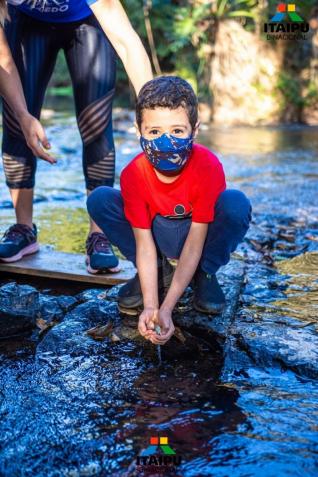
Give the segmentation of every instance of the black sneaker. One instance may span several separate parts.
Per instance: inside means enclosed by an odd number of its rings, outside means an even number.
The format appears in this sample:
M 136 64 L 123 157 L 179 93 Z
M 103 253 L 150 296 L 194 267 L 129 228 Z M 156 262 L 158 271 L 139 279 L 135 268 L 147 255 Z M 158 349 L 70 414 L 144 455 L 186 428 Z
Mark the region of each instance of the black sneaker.
M 120 311 L 126 314 L 135 315 L 142 311 L 143 305 L 143 299 L 139 277 L 137 272 L 135 276 L 119 289 L 118 296 L 118 307 Z M 158 281 L 159 295 L 162 295 L 169 288 L 173 278 L 174 268 L 166 259 L 163 259 L 158 267 Z
M 222 312 L 225 306 L 225 296 L 215 274 L 206 274 L 203 270 L 199 268 L 195 275 L 194 280 L 194 297 L 193 306 L 197 311 L 209 314 L 218 314 Z
M 107 272 L 111 271 L 111 269 L 114 269 L 118 266 L 119 262 L 118 258 L 114 254 L 112 247 L 109 241 L 106 236 L 102 233 L 98 232 L 94 232 L 88 236 L 86 243 L 87 258 L 86 256 L 87 271 L 92 274 Z
M 5 232 L 0 242 L 0 261 L 7 262 L 15 262 L 23 258 L 23 256 L 35 253 L 39 250 L 39 245 L 37 242 L 37 229 L 35 224 L 33 224 L 33 228 L 23 224 L 14 224 Z

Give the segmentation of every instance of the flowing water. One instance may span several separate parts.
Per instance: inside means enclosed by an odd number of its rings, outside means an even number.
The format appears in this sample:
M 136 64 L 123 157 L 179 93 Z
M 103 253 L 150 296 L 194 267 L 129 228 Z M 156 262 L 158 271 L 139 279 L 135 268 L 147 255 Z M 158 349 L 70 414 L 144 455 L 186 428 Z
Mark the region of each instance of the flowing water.
M 202 341 L 199 349 L 184 350 L 161 347 L 160 366 L 156 349 L 144 351 L 136 341 L 125 341 L 97 356 L 64 356 L 44 362 L 35 357 L 35 341 L 33 336 L 0 342 L 0 475 L 5 477 L 26 476 L 50 477 L 159 475 L 159 471 L 136 467 L 137 455 L 149 446 L 149 436 L 168 436 L 170 445 L 181 458 L 181 464 L 173 471 L 163 474 L 189 477 L 210 476 L 253 476 L 264 477 L 317 475 L 317 415 L 318 383 L 307 375 L 269 360 L 257 365 L 254 359 L 246 361 L 243 371 L 224 374 L 224 360 L 222 348 L 217 340 Z M 318 129 L 296 126 L 271 128 L 211 128 L 202 131 L 200 140 L 214 150 L 222 159 L 230 187 L 241 188 L 252 200 L 254 218 L 249 235 L 236 254 L 248 264 L 237 318 L 264 327 L 274 320 L 293 329 L 306 327 L 313 336 L 317 332 L 318 172 Z M 55 115 L 48 123 L 48 135 L 60 162 L 54 167 L 40 161 L 38 165 L 35 216 L 40 232 L 40 241 L 63 251 L 83 252 L 87 225 L 84 187 L 81 169 L 80 140 L 73 117 Z M 116 173 L 117 181 L 121 169 L 139 149 L 128 116 L 116 121 L 117 166 Z M 13 212 L 7 191 L 3 185 L 0 189 L 0 231 L 12 222 Z M 76 293 L 75 289 L 66 289 L 63 293 Z M 0 168 L 0 180 L 3 184 L 3 172 Z

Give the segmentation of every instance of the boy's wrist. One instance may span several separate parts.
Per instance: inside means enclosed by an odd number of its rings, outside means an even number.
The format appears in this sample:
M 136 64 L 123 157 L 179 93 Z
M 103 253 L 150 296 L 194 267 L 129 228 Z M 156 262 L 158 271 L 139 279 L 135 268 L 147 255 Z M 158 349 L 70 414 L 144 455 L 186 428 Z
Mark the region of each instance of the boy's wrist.
M 174 308 L 175 304 L 174 305 L 167 303 L 163 302 L 161 306 L 160 307 L 160 311 L 165 312 L 172 313 Z
M 145 309 L 152 309 L 157 310 L 159 309 L 159 305 L 158 301 L 154 300 L 145 300 L 144 298 L 143 303 L 144 310 Z

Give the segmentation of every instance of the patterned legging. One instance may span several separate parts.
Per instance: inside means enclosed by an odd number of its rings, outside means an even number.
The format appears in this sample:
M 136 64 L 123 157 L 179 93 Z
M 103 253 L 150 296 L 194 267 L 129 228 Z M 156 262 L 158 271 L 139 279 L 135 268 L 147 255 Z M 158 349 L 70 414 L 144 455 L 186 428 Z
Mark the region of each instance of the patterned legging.
M 116 66 L 116 53 L 93 15 L 81 21 L 63 24 L 55 24 L 36 20 L 11 7 L 9 11 L 12 20 L 6 23 L 5 32 L 21 78 L 29 112 L 39 119 L 46 89 L 54 68 L 58 52 L 62 49 L 65 55 L 73 87 L 77 121 L 83 144 L 83 168 L 87 189 L 92 190 L 101 185 L 112 186 L 114 181 L 115 161 L 115 153 L 112 126 L 112 102 L 115 88 Z M 3 138 L 2 151 L 7 186 L 14 189 L 33 188 L 35 183 L 36 159 L 26 144 L 15 115 L 8 105 L 4 101 L 3 108 Z M 67 143 L 67 130 L 64 138 Z

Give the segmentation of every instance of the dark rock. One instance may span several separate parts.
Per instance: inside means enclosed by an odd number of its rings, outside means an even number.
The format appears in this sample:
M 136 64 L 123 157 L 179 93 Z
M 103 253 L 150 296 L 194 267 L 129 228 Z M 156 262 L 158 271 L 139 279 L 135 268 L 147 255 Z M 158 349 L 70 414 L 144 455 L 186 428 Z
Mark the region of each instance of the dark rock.
M 52 322 L 57 322 L 62 321 L 64 316 L 77 302 L 76 298 L 69 296 L 56 296 L 40 295 L 39 299 L 40 305 L 40 309 L 38 314 L 38 318 L 42 319 L 48 324 Z
M 56 297 L 59 305 L 64 312 L 68 312 L 69 310 L 73 308 L 78 301 L 75 297 L 66 295 L 64 296 L 60 296 Z
M 37 356 L 40 357 L 46 354 L 59 356 L 64 354 L 79 355 L 85 355 L 98 352 L 108 346 L 108 340 L 97 342 L 87 335 L 86 331 L 98 325 L 104 325 L 110 321 L 116 322 L 118 319 L 118 312 L 117 305 L 104 301 L 89 301 L 80 305 L 75 308 L 65 316 L 63 322 L 57 325 L 49 331 L 47 333 L 42 341 L 37 348 Z
M 291 369 L 298 374 L 312 378 L 318 378 L 318 337 L 316 333 L 309 328 L 293 328 L 290 326 L 277 323 L 273 322 L 246 324 L 241 323 L 235 325 L 235 332 L 238 344 L 258 365 L 267 366 L 278 364 Z
M 42 319 L 47 323 L 49 323 L 62 320 L 65 314 L 56 297 L 52 297 L 44 295 L 40 295 L 40 310 L 38 314 L 38 318 Z
M 96 289 L 91 289 L 85 290 L 77 295 L 76 300 L 80 302 L 85 302 L 91 300 L 102 300 L 106 298 L 106 292 L 104 289 L 98 288 Z
M 33 287 L 26 285 L 18 285 L 15 283 L 10 283 L 0 287 L 0 336 L 5 337 L 21 333 L 31 329 L 35 326 L 37 316 L 40 310 L 39 295 L 38 291 Z
M 236 373 L 243 372 L 248 361 L 263 367 L 281 366 L 285 369 L 290 369 L 299 375 L 315 379 L 318 375 L 318 336 L 314 326 L 316 322 L 315 317 L 315 302 L 317 259 L 316 253 L 307 253 L 276 264 L 277 269 L 270 269 L 258 263 L 247 267 L 247 274 L 241 296 L 241 307 L 229 329 L 228 339 L 224 349 L 225 361 L 223 375 L 230 376 Z

